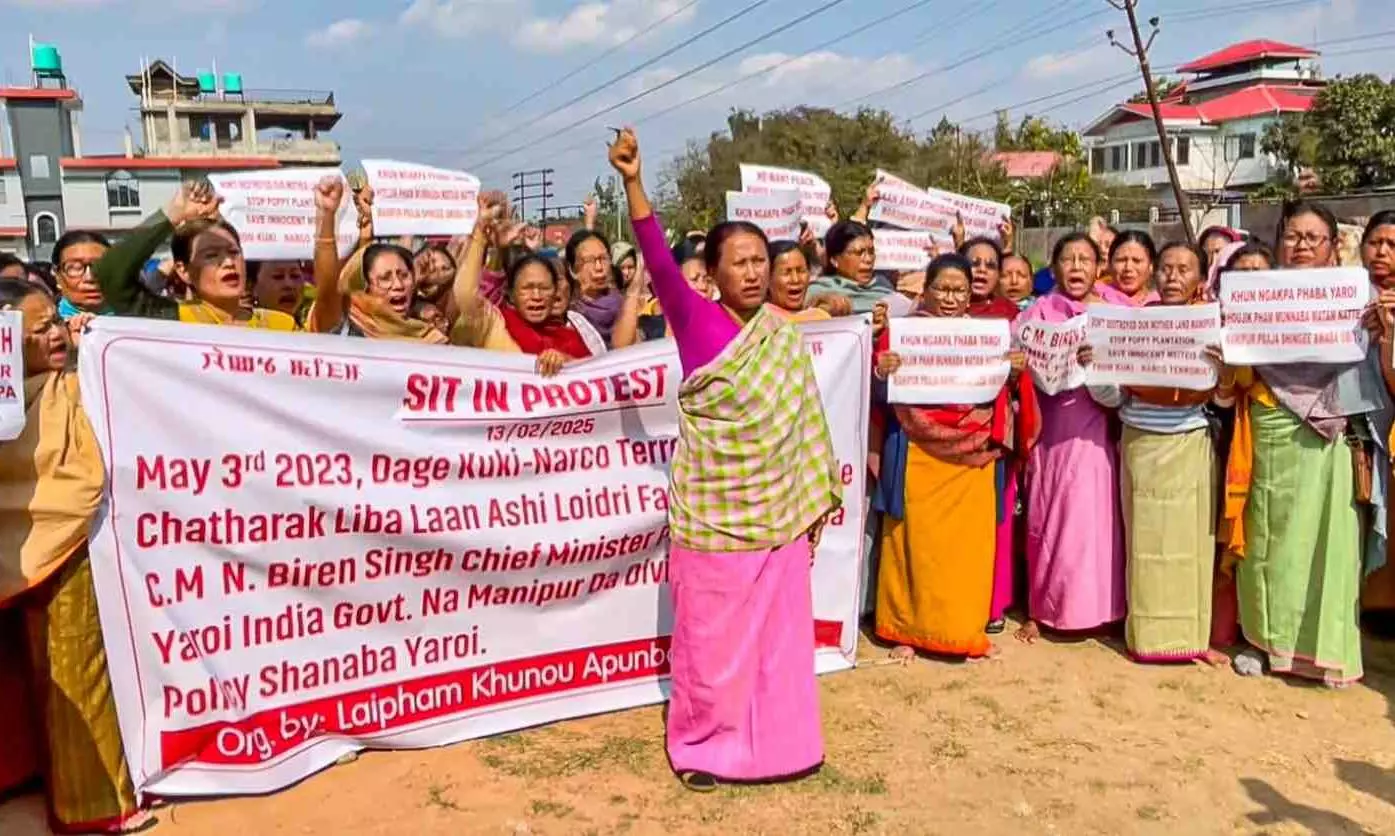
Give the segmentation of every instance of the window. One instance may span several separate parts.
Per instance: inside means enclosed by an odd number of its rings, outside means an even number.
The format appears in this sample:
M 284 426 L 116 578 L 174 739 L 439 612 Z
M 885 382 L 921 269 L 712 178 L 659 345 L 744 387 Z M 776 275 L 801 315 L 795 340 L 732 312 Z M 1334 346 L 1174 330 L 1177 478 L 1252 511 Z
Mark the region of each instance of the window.
M 37 179 L 46 179 L 51 176 L 49 158 L 45 155 L 36 155 L 29 156 L 29 172 L 31 177 Z
M 1161 144 L 1157 141 L 1139 142 L 1133 144 L 1132 168 L 1138 170 L 1162 167 Z
M 140 209 L 139 183 L 129 172 L 119 171 L 108 176 L 106 184 L 109 209 Z
M 1252 159 L 1256 156 L 1256 136 L 1253 132 L 1227 137 L 1225 141 L 1225 161 L 1232 161 Z
M 1175 143 L 1174 162 L 1180 166 L 1185 166 L 1189 165 L 1190 148 L 1190 138 L 1185 136 L 1175 138 Z
M 1095 173 L 1100 173 L 1105 171 L 1106 149 L 1102 147 L 1096 147 L 1091 150 L 1091 170 Z
M 35 242 L 42 247 L 54 244 L 59 236 L 56 216 L 51 213 L 43 212 L 35 216 L 33 227 Z
M 1120 171 L 1126 169 L 1127 146 L 1123 145 L 1115 145 L 1110 148 L 1110 159 L 1108 169 L 1110 171 Z
M 7 181 L 2 177 L 0 177 L 0 204 L 4 204 L 8 202 L 7 187 Z

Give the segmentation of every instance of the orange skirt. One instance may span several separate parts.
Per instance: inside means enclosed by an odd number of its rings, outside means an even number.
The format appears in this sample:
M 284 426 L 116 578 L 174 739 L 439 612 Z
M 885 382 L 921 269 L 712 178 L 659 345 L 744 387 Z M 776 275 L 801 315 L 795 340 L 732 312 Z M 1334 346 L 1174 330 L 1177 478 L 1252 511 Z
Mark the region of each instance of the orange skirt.
M 876 612 L 876 633 L 882 639 L 941 655 L 980 657 L 988 654 L 992 645 L 985 631 L 992 601 L 997 523 L 994 464 L 973 468 L 941 462 L 912 442 L 909 446 L 905 482 L 905 520 L 884 517 Z

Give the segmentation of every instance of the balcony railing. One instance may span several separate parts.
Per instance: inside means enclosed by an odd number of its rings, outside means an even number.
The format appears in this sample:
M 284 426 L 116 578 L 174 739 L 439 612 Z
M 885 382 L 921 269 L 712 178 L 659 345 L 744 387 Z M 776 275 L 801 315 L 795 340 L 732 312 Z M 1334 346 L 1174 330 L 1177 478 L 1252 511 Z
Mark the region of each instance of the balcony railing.
M 241 94 L 223 93 L 201 93 L 193 96 L 185 95 L 177 95 L 170 91 L 151 92 L 150 100 L 156 104 L 200 103 L 215 104 L 221 102 L 242 102 L 254 104 L 273 104 L 311 106 L 335 106 L 334 92 L 330 91 L 252 88 L 244 90 Z
M 195 157 L 238 156 L 268 156 L 292 158 L 319 158 L 338 157 L 341 152 L 339 144 L 332 139 L 295 137 L 266 140 L 259 140 L 255 148 L 247 140 L 217 140 L 190 139 L 177 142 L 156 142 L 148 145 L 149 154 L 155 156 Z

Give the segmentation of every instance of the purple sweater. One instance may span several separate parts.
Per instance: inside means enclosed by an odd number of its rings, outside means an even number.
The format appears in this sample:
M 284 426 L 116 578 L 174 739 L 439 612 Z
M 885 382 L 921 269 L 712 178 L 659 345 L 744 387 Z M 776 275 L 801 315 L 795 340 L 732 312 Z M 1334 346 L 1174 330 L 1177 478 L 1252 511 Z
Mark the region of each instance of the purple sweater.
M 637 243 L 651 276 L 653 289 L 677 345 L 684 378 L 689 377 L 693 371 L 712 361 L 742 329 L 722 306 L 693 290 L 684 278 L 666 243 L 664 231 L 656 215 L 632 221 Z

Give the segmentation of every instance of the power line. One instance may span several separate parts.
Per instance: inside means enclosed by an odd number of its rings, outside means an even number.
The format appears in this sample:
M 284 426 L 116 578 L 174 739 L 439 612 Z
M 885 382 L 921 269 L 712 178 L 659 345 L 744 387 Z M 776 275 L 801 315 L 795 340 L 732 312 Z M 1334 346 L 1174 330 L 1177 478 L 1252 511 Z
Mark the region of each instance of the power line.
M 570 107 L 682 50 L 730 23 L 752 12 L 771 0 L 756 0 L 736 12 L 682 41 L 666 50 L 549 110 L 510 128 L 487 140 L 475 143 L 468 147 L 466 151 L 488 145 L 510 136 L 518 131 L 532 126 L 546 119 L 553 113 Z
M 848 31 L 777 63 L 739 77 L 719 87 L 702 93 L 628 123 L 632 126 L 637 127 L 764 75 L 771 73 L 833 45 L 847 40 L 877 26 L 927 5 L 935 0 L 918 0 L 916 2 Z M 594 139 L 587 139 L 554 151 L 553 156 L 568 153 L 593 144 Z
M 597 65 L 605 59 L 663 26 L 697 4 L 700 0 L 690 0 L 662 18 L 600 53 L 584 64 L 573 68 L 545 86 L 541 87 L 498 112 L 484 118 L 498 119 L 515 111 L 524 105 L 553 90 Z
M 844 101 L 835 105 L 833 109 L 840 109 L 852 103 L 866 103 L 869 99 L 910 86 L 931 76 L 959 68 L 992 54 L 1014 39 L 1024 30 L 1031 27 L 1036 19 L 1035 14 L 1007 30 L 1000 38 L 985 48 L 960 57 L 948 65 L 936 67 L 896 83 Z M 1105 14 L 1102 9 L 1065 22 L 1045 31 L 1033 35 L 1027 39 L 1032 40 L 1064 27 L 1082 22 L 1087 19 Z M 1074 0 L 1066 0 L 1052 9 L 1048 14 L 1064 10 Z
M 829 0 L 817 8 L 766 32 L 703 63 L 654 86 L 650 87 L 590 115 L 576 120 L 556 130 L 554 136 L 571 130 L 666 88 L 751 47 L 769 39 L 832 8 L 842 4 L 848 0 Z M 492 157 L 476 166 L 480 170 L 503 159 L 531 149 L 547 141 L 546 137 L 536 142 L 520 146 Z

